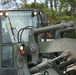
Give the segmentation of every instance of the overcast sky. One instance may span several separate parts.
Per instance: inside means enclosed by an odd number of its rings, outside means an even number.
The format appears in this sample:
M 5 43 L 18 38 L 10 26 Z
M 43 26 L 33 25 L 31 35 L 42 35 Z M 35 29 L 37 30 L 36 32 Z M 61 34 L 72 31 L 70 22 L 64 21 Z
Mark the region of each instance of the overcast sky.
M 30 3 L 35 1 L 34 0 L 29 0 L 26 2 Z M 37 0 L 37 2 L 40 2 L 38 3 L 45 1 L 43 0 Z

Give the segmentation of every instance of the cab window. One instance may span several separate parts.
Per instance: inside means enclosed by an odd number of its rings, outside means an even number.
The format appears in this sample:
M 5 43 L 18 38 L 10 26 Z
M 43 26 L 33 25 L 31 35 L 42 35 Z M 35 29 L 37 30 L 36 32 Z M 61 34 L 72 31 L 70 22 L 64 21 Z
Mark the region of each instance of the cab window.
M 36 28 L 38 24 L 38 20 L 37 16 L 33 17 L 31 15 L 32 11 L 9 11 L 8 14 L 10 14 L 6 17 L 2 16 L 1 18 L 2 28 L 2 43 L 10 43 L 8 42 L 17 43 L 18 41 L 18 32 L 19 30 L 28 26 L 30 27 L 31 26 Z M 21 36 L 22 41 L 27 42 L 28 42 L 29 36 L 28 38 L 29 34 L 29 29 L 28 28 L 24 30 L 22 37 Z M 11 28 L 12 25 L 12 30 Z
M 4 43 L 11 42 L 11 38 L 7 27 L 7 22 L 5 21 L 5 17 L 1 17 L 2 29 L 2 43 Z
M 14 62 L 13 59 L 14 59 L 12 46 L 2 46 L 2 52 L 1 50 L 2 58 L 2 67 L 4 68 L 8 68 L 13 67 Z

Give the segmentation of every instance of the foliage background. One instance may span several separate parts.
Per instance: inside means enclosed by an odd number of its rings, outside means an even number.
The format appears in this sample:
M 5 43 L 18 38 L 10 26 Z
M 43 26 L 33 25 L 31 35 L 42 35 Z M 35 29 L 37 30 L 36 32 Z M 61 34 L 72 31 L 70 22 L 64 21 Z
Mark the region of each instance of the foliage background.
M 47 16 L 48 21 L 49 25 L 54 24 L 61 23 L 59 22 L 65 21 L 65 22 L 69 21 L 76 20 L 76 0 L 43 0 L 43 3 L 42 0 L 39 0 L 40 1 L 40 3 L 38 3 L 38 0 L 36 0 L 33 1 L 32 3 L 28 4 L 28 1 L 30 0 L 0 0 L 0 3 L 4 8 L 8 9 L 12 8 L 10 9 L 38 9 L 45 13 Z M 72 33 L 71 33 L 67 36 L 71 36 L 74 34 Z M 21 1 L 21 3 L 18 2 Z
M 44 12 L 47 16 L 48 17 L 48 21 L 52 24 L 59 23 L 64 20 L 66 21 L 75 20 L 76 20 L 76 0 L 45 0 L 45 2 L 43 3 L 37 3 L 36 0 L 34 0 L 34 2 L 30 4 L 25 4 L 21 6 L 21 9 L 28 9 L 32 8 L 39 9 Z

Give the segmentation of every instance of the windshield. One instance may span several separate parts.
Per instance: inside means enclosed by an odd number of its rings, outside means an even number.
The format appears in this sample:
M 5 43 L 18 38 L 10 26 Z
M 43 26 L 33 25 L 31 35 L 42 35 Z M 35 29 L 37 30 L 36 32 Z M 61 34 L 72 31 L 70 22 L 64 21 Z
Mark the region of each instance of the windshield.
M 2 27 L 2 41 L 3 43 L 10 42 L 18 42 L 17 36 L 18 32 L 21 28 L 24 28 L 28 26 L 32 26 L 37 27 L 38 23 L 37 16 L 32 17 L 32 15 L 31 17 L 32 11 L 12 11 L 8 12 L 8 17 L 4 18 L 6 17 L 1 17 Z M 28 41 L 29 30 L 27 29 L 25 30 L 24 31 L 22 36 L 22 40 L 25 42 L 29 42 Z M 10 25 L 10 23 L 13 29 L 14 37 L 13 34 L 11 32 Z

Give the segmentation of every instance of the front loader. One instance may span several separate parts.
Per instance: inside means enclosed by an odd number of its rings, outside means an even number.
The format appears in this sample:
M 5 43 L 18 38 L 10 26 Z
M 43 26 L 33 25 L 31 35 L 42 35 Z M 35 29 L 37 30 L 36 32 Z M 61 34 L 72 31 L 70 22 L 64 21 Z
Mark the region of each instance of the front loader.
M 45 14 L 36 9 L 32 9 L 30 10 L 16 10 L 0 11 L 0 54 L 1 52 L 0 57 L 1 61 L 0 62 L 0 75 L 34 75 L 68 75 L 68 72 L 71 72 L 71 70 L 68 71 L 70 65 L 75 65 L 76 61 L 76 57 L 75 59 L 76 53 L 76 39 L 64 37 L 65 32 L 71 31 L 75 31 L 74 32 L 76 36 L 76 22 L 74 21 L 65 22 L 54 25 L 49 26 L 41 28 L 40 24 L 41 26 L 43 23 L 43 25 L 47 24 L 47 20 Z M 47 41 L 47 37 L 46 39 L 45 41 L 41 41 L 43 40 L 42 35 L 44 33 L 51 32 L 49 31 L 53 31 L 55 32 L 54 35 L 55 35 L 53 39 L 50 39 L 50 41 Z

